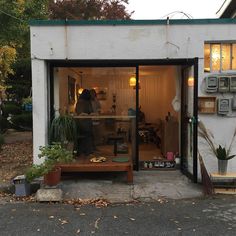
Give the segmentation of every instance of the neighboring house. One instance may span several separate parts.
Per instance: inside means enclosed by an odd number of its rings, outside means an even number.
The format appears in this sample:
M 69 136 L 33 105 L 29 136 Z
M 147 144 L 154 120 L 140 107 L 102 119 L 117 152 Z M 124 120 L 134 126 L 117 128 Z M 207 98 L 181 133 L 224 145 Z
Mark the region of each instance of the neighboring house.
M 211 172 L 217 170 L 217 160 L 208 153 L 197 135 L 197 120 L 201 119 L 213 133 L 217 141 L 229 144 L 236 124 L 236 103 L 235 99 L 236 85 L 236 19 L 184 19 L 178 20 L 84 21 L 32 21 L 30 26 L 31 34 L 31 43 L 33 102 L 33 131 L 34 163 L 38 163 L 38 147 L 48 143 L 48 128 L 55 111 L 60 110 L 67 111 L 74 114 L 76 102 L 81 88 L 95 89 L 101 104 L 104 121 L 97 116 L 93 123 L 95 142 L 100 151 L 108 152 L 111 147 L 110 142 L 115 134 L 123 135 L 121 149 L 132 156 L 135 168 L 154 168 L 150 160 L 156 160 L 154 164 L 158 168 L 167 152 L 179 153 L 181 157 L 181 170 L 195 181 L 200 177 L 200 173 L 197 155 L 198 149 L 202 153 L 207 169 Z M 231 159 L 229 163 L 229 171 L 236 171 L 236 159 Z M 133 123 L 135 114 L 140 114 L 137 118 L 141 123 Z M 235 145 L 232 152 L 236 153 Z
M 217 14 L 219 17 L 220 18 L 236 18 L 236 1 L 234 0 L 225 0 L 221 7 L 218 11 Z

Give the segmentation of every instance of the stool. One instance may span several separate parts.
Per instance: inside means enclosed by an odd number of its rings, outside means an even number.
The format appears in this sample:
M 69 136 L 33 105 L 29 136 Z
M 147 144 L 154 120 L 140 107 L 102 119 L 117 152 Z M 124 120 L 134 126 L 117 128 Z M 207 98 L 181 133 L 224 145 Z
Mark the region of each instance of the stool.
M 124 137 L 118 136 L 112 136 L 114 137 L 110 137 L 107 139 L 113 141 L 114 145 L 114 149 L 113 152 L 116 157 L 117 155 L 117 143 L 118 141 L 123 142 L 124 141 Z

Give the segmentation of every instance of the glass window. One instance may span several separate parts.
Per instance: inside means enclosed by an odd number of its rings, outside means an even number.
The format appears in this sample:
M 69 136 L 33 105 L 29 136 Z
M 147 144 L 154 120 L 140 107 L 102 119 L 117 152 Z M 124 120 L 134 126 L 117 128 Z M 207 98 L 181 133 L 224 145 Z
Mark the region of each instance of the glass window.
M 236 70 L 236 44 L 232 44 L 232 69 L 235 70 Z
M 204 47 L 204 71 L 206 72 L 210 72 L 210 44 L 205 44 Z
M 212 67 L 212 71 L 219 71 L 220 69 L 220 44 L 212 44 L 211 49 L 211 55 Z
M 231 68 L 231 45 L 229 44 L 222 44 L 222 70 L 230 70 Z
M 232 70 L 236 70 L 236 44 L 228 43 L 211 43 L 213 44 L 206 43 L 204 46 L 204 72 L 225 71 Z

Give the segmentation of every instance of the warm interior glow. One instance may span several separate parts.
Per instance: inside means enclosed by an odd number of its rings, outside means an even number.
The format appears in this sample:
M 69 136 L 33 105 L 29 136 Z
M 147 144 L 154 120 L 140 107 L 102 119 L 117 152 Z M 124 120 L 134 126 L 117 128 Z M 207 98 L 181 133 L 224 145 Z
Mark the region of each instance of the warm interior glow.
M 83 90 L 83 88 L 79 88 L 78 93 L 81 94 L 82 94 Z
M 220 69 L 220 44 L 213 44 L 212 47 L 212 70 L 215 71 L 219 71 Z
M 204 47 L 204 72 L 210 72 L 210 44 L 205 44 Z
M 188 80 L 188 85 L 189 87 L 193 87 L 194 85 L 194 78 L 193 77 L 189 77 Z
M 131 87 L 135 87 L 136 85 L 136 79 L 133 75 L 132 78 L 131 76 L 129 80 L 129 84 Z

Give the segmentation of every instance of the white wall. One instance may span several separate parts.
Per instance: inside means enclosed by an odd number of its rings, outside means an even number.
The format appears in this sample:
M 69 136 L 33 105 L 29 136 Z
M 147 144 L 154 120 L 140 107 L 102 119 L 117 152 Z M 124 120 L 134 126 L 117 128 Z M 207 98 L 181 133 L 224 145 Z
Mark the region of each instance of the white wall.
M 204 57 L 204 41 L 225 40 L 236 40 L 236 29 L 235 24 L 204 24 L 200 25 L 194 24 L 187 25 L 107 25 L 61 26 L 31 26 L 31 50 L 33 61 L 33 81 L 34 91 L 37 90 L 37 75 L 41 74 L 45 76 L 45 71 L 46 67 L 42 66 L 42 60 L 61 59 L 69 59 L 71 60 L 78 59 L 82 60 L 87 59 L 95 59 L 99 60 L 106 59 L 167 59 L 190 58 L 199 57 L 199 96 L 206 95 L 200 90 L 204 75 L 203 61 Z M 217 140 L 224 142 L 229 140 L 236 123 L 234 118 L 223 118 L 216 115 L 200 115 L 200 119 L 212 130 Z M 44 114 L 40 118 L 34 113 L 34 137 L 38 136 L 39 132 L 41 138 L 34 142 L 34 150 L 36 150 L 39 144 L 44 144 L 46 116 L 46 110 L 39 100 L 42 96 L 34 95 L 35 101 L 35 111 L 39 110 Z M 203 156 L 209 171 L 216 171 L 216 160 L 204 152 Z M 236 171 L 236 158 L 230 161 L 229 171 Z M 44 98 L 46 92 L 42 90 L 46 83 L 41 81 L 39 89 L 36 93 L 42 92 Z M 199 149 L 203 152 L 203 146 L 199 142 Z M 37 158 L 35 151 L 34 157 L 36 161 Z M 235 148 L 232 153 L 236 153 Z M 35 122 L 39 122 L 36 126 Z M 46 105 L 44 100 L 43 105 Z
M 33 111 L 33 161 L 36 165 L 40 163 L 44 160 L 38 158 L 39 150 L 39 146 L 42 146 L 47 144 L 48 140 L 48 105 L 47 82 L 47 75 L 46 62 L 43 60 L 39 60 L 36 59 L 32 60 L 32 89 Z

